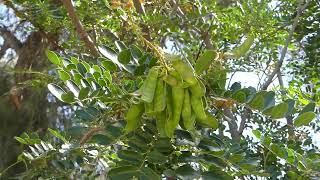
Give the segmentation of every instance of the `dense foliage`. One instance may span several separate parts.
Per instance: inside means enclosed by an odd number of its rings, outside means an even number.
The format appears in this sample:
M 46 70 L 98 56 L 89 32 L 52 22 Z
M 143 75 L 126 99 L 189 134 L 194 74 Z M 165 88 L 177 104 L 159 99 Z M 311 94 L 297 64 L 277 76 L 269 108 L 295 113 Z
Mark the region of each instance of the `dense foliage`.
M 315 17 L 319 15 L 319 3 L 315 1 L 223 1 L 190 1 L 186 0 L 156 1 L 129 0 L 93 1 L 16 0 L 4 1 L 6 6 L 12 9 L 21 22 L 28 22 L 24 27 L 26 31 L 43 33 L 50 44 L 47 48 L 45 61 L 51 63 L 45 71 L 54 78 L 44 76 L 36 86 L 49 89 L 47 101 L 58 104 L 71 123 L 67 125 L 57 122 L 44 133 L 28 131 L 14 138 L 25 147 L 14 166 L 21 163 L 25 165 L 24 171 L 16 176 L 28 179 L 46 178 L 61 179 L 89 179 L 93 178 L 110 179 L 236 179 L 279 179 L 320 178 L 319 148 L 313 138 L 319 130 L 320 83 L 319 76 L 319 23 Z M 257 87 L 247 87 L 238 82 L 231 83 L 233 74 L 240 71 L 256 73 L 260 79 Z M 34 89 L 34 77 L 25 81 Z M 283 82 L 282 76 L 287 78 L 292 75 L 289 83 Z M 279 81 L 279 86 L 271 86 L 275 78 Z M 0 175 L 5 177 L 9 166 Z

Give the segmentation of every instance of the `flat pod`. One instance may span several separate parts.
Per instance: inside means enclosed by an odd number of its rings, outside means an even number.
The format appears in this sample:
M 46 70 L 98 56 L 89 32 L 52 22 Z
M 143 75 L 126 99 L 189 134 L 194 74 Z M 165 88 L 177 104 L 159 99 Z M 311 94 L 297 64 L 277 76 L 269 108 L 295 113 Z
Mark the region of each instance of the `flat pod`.
M 233 49 L 231 53 L 237 58 L 239 58 L 243 56 L 248 52 L 254 41 L 254 37 L 251 33 L 250 35 L 248 35 L 246 40 L 238 47 L 237 46 L 234 50 Z
M 154 112 L 160 112 L 164 110 L 166 106 L 166 85 L 162 79 L 160 78 L 158 78 L 155 94 L 153 108 L 154 108 Z
M 156 124 L 158 132 L 160 135 L 160 137 L 167 137 L 165 128 L 166 124 L 165 126 L 166 122 L 166 112 L 159 112 L 161 113 L 157 113 L 156 116 Z
M 190 85 L 193 85 L 197 83 L 197 80 L 195 76 L 194 70 L 191 65 L 185 63 L 180 59 L 176 59 L 176 60 L 172 62 L 172 65 L 175 70 L 181 75 L 182 79 Z
M 154 107 L 154 103 L 152 102 L 150 103 L 144 103 L 145 112 L 147 115 L 147 116 L 151 117 L 155 114 Z
M 195 66 L 195 70 L 198 75 L 199 75 L 204 71 L 209 68 L 209 67 L 214 60 L 214 57 L 215 59 L 217 53 L 215 51 L 209 50 L 207 51 L 205 51 L 199 58 L 196 62 Z
M 184 99 L 182 111 L 182 115 L 181 113 L 183 123 L 182 123 L 185 129 L 188 130 L 193 130 L 194 128 L 194 122 L 195 118 L 192 118 L 192 111 L 190 99 L 189 90 L 187 89 L 185 89 L 184 95 Z
M 205 126 L 206 127 L 212 128 L 213 130 L 217 129 L 219 124 L 218 121 L 211 113 L 207 112 L 206 111 L 207 118 L 203 120 L 201 119 L 197 119 L 197 122 L 201 125 Z
M 144 103 L 138 103 L 140 104 L 136 104 L 132 105 L 125 116 L 125 119 L 127 122 L 125 129 L 126 132 L 130 132 L 134 130 L 139 126 L 139 122 L 144 111 Z
M 146 102 L 149 103 L 151 103 L 153 100 L 156 88 L 158 76 L 159 70 L 157 67 L 154 67 L 150 69 L 147 77 L 143 85 L 142 84 L 141 95 L 141 99 Z
M 178 80 L 174 77 L 172 75 L 168 74 L 169 75 L 165 75 L 163 78 L 164 81 L 168 84 L 172 86 L 177 86 L 178 84 Z
M 201 80 L 197 80 L 197 83 L 189 87 L 190 91 L 193 96 L 200 97 L 205 95 L 206 91 L 205 85 L 203 84 Z
M 194 112 L 197 118 L 197 119 L 204 120 L 207 118 L 207 115 L 206 115 L 202 100 L 202 98 L 200 97 L 195 96 L 191 95 L 191 105 Z
M 169 137 L 172 137 L 174 133 L 175 128 L 178 126 L 180 119 L 182 109 L 184 100 L 184 89 L 181 87 L 172 87 L 172 105 L 173 103 L 172 110 L 172 118 L 168 119 L 168 120 L 166 123 L 166 132 Z

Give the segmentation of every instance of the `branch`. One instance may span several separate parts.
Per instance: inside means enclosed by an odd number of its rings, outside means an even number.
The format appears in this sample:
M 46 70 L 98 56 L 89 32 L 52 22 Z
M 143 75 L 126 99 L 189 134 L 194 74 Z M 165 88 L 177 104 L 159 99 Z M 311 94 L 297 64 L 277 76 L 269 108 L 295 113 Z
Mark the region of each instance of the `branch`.
M 264 84 L 263 84 L 261 88 L 262 90 L 266 90 L 268 87 L 272 82 L 274 77 L 279 71 L 283 63 L 285 55 L 286 55 L 287 49 L 290 42 L 292 38 L 294 32 L 299 20 L 300 15 L 301 15 L 303 10 L 307 7 L 310 1 L 311 0 L 307 0 L 307 2 L 303 5 L 302 6 L 303 0 L 300 0 L 299 5 L 297 9 L 297 14 L 294 20 L 292 27 L 286 40 L 285 45 L 282 50 L 281 53 L 280 59 L 277 64 L 275 68 L 272 73 L 268 76 L 268 78 Z
M 94 134 L 94 133 L 99 132 L 104 130 L 104 128 L 102 127 L 96 127 L 94 128 L 93 128 L 84 134 L 79 143 L 80 145 L 81 146 L 87 142 Z
M 242 114 L 241 119 L 238 132 L 240 136 L 241 135 L 242 135 L 243 132 L 246 126 L 246 123 L 247 121 L 250 117 L 250 115 L 252 112 L 250 109 L 246 108 L 244 110 L 243 116 Z
M 145 10 L 143 4 L 139 1 L 141 0 L 133 0 L 134 5 L 137 12 L 142 15 L 146 15 Z M 149 41 L 151 41 L 151 37 L 150 32 L 148 26 L 144 24 L 140 24 L 142 32 L 143 32 L 143 37 Z
M 290 140 L 294 139 L 295 135 L 293 123 L 293 119 L 292 115 L 286 117 L 287 124 L 288 134 L 288 139 Z M 281 71 L 279 70 L 277 74 L 277 76 L 281 90 L 281 94 L 284 98 L 285 95 L 284 88 L 283 80 L 281 75 Z
M 223 110 L 225 116 L 224 116 L 228 123 L 229 127 L 232 140 L 237 141 L 235 142 L 239 142 L 241 138 L 241 136 L 239 134 L 238 130 L 238 126 L 235 118 L 232 112 L 229 108 L 224 108 L 224 112 Z
M 94 43 L 88 34 L 85 30 L 78 16 L 75 11 L 73 6 L 71 0 L 61 0 L 64 5 L 73 24 L 75 25 L 77 33 L 84 42 L 86 47 L 87 47 L 94 56 L 99 56 L 100 53 L 94 44 Z
M 145 10 L 143 4 L 139 1 L 141 0 L 133 0 L 134 5 L 136 10 L 139 14 L 145 15 Z
M 182 17 L 181 18 L 185 17 L 184 13 L 183 12 L 176 1 L 174 0 L 172 0 L 170 1 L 175 11 L 176 9 L 178 16 Z

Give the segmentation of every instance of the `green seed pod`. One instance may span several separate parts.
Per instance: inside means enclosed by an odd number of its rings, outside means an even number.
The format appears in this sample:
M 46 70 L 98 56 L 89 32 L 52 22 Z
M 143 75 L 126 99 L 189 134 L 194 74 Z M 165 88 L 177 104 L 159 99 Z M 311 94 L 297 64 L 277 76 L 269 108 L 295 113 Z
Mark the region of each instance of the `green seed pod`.
M 151 116 L 155 115 L 154 108 L 154 102 L 150 102 L 152 103 L 144 103 L 145 113 L 148 115 L 146 116 L 153 117 Z
M 166 105 L 166 85 L 162 79 L 160 78 L 158 78 L 158 80 L 155 93 L 153 109 L 154 109 L 154 112 L 160 112 L 164 110 Z
M 165 128 L 166 120 L 166 112 L 159 112 L 161 113 L 157 113 L 156 118 L 156 124 L 158 132 L 160 135 L 160 137 L 167 137 Z
M 138 127 L 139 127 L 139 123 L 142 115 L 144 111 L 144 104 L 142 103 L 138 103 L 140 104 L 136 104 L 132 105 L 128 111 L 125 116 L 125 119 L 127 122 L 125 129 L 125 132 L 130 132 L 134 130 Z
M 196 77 L 194 73 L 194 70 L 191 65 L 185 63 L 180 59 L 173 61 L 172 64 L 173 68 L 181 75 L 182 79 L 190 85 L 193 85 L 197 83 L 197 81 Z
M 197 119 L 197 121 L 200 125 L 211 128 L 214 130 L 217 129 L 219 124 L 218 121 L 211 113 L 207 112 L 206 111 L 207 118 L 203 120 L 199 119 Z
M 178 80 L 171 75 L 165 75 L 163 78 L 164 81 L 168 84 L 172 86 L 177 86 L 179 82 L 178 81 Z
M 182 109 L 184 100 L 184 89 L 180 87 L 172 87 L 172 101 L 173 105 L 172 118 L 168 119 L 168 120 L 166 123 L 166 134 L 170 137 L 172 137 L 175 129 L 179 123 Z
M 195 72 L 199 75 L 204 71 L 208 69 L 209 68 L 211 64 L 214 60 L 217 54 L 216 52 L 212 50 L 207 50 L 209 51 L 205 51 L 199 58 L 196 62 L 195 67 Z
M 202 81 L 198 80 L 197 83 L 189 87 L 190 91 L 193 97 L 194 96 L 199 97 L 204 96 L 206 92 L 206 88 L 204 84 L 203 85 Z
M 254 36 L 250 34 L 251 35 L 248 35 L 246 40 L 238 47 L 234 48 L 231 53 L 232 53 L 234 57 L 239 58 L 243 56 L 248 52 L 254 41 Z
M 184 95 L 184 99 L 182 111 L 181 117 L 182 116 L 183 123 L 182 123 L 184 128 L 187 130 L 193 130 L 194 128 L 195 118 L 196 117 L 192 118 L 192 110 L 191 106 L 190 97 L 188 89 L 185 89 Z
M 207 115 L 206 115 L 202 100 L 202 98 L 200 97 L 195 96 L 191 95 L 191 105 L 194 112 L 197 118 L 197 119 L 204 120 L 207 118 Z
M 176 70 L 172 69 L 170 71 L 169 69 L 169 74 L 179 81 L 182 81 L 182 77 L 181 76 Z
M 146 102 L 149 103 L 151 103 L 153 100 L 156 88 L 158 76 L 159 71 L 157 67 L 154 67 L 150 69 L 147 77 L 142 87 L 142 91 L 141 92 L 142 94 L 141 99 Z
M 165 131 L 167 136 L 169 136 L 169 134 L 172 130 L 171 131 L 172 127 L 168 126 L 170 125 L 168 122 L 172 121 L 173 108 L 172 105 L 172 93 L 171 86 L 167 86 L 167 90 L 166 103 L 166 116 Z

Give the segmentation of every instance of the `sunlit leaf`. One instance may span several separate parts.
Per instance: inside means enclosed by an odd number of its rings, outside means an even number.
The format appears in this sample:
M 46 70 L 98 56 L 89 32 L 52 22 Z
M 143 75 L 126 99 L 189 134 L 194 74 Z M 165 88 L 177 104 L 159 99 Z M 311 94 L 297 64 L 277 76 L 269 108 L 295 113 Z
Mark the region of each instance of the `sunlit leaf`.
M 294 125 L 298 127 L 306 125 L 304 126 L 307 126 L 316 116 L 317 115 L 313 112 L 306 112 L 304 113 L 299 115 L 294 121 Z
M 46 51 L 47 56 L 50 61 L 54 64 L 56 65 L 60 65 L 61 63 L 61 59 L 56 55 L 57 54 L 52 51 Z

